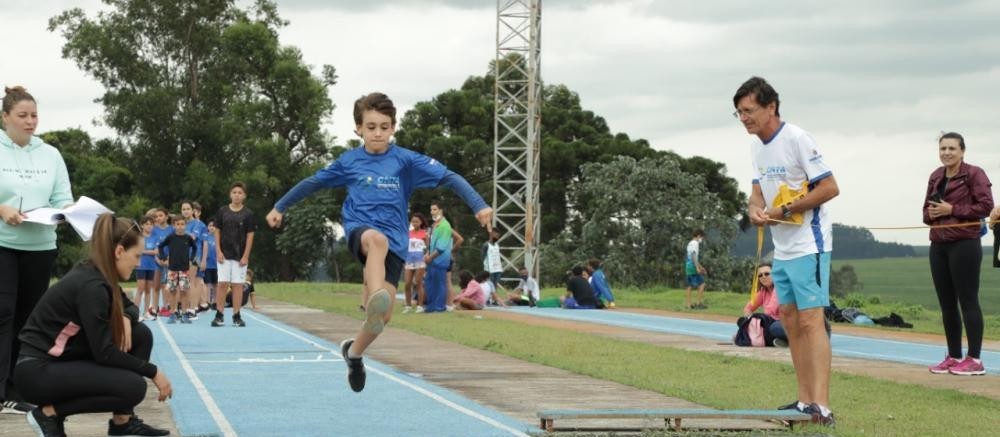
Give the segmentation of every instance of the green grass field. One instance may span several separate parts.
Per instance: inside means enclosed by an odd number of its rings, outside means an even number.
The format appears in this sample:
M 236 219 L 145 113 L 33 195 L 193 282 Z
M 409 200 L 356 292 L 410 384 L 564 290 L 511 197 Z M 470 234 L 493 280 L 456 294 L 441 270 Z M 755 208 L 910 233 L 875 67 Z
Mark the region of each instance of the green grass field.
M 560 329 L 544 329 L 503 320 L 476 319 L 470 313 L 441 313 L 430 315 L 400 315 L 398 306 L 391 326 L 436 338 L 590 376 L 693 401 L 715 408 L 770 408 L 785 403 L 795 390 L 793 369 L 787 364 L 683 350 L 628 341 L 609 341 L 599 336 Z M 1000 402 L 951 390 L 942 390 L 835 372 L 831 382 L 833 407 L 838 417 L 838 428 L 832 431 L 810 427 L 792 433 L 778 432 L 773 435 L 815 435 L 819 432 L 836 436 L 887 436 L 995 435 L 1000 423 Z M 261 295 L 360 319 L 358 285 L 334 284 L 270 283 L 256 286 Z M 633 300 L 626 291 L 619 299 L 622 307 Z M 656 294 L 639 292 L 635 295 L 644 298 Z M 736 435 L 767 435 L 771 434 L 741 433 Z M 677 292 L 667 292 L 675 301 Z M 684 433 L 694 436 L 702 433 Z
M 929 309 L 938 310 L 939 306 L 931 278 L 928 259 L 924 257 L 914 257 L 912 258 L 891 258 L 860 260 L 833 260 L 833 268 L 838 269 L 845 264 L 853 266 L 860 281 L 863 285 L 862 294 L 879 296 L 882 302 L 897 302 L 921 305 Z M 984 257 L 981 274 L 980 300 L 984 313 L 988 315 L 1000 315 L 1000 269 L 993 268 L 991 259 Z

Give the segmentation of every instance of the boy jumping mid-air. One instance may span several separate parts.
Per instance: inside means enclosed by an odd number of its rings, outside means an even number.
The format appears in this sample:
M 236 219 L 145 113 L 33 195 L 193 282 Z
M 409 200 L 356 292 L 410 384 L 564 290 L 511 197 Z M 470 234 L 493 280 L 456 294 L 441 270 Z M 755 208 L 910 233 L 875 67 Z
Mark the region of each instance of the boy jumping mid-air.
M 493 211 L 465 180 L 434 159 L 390 143 L 396 124 L 396 110 L 391 100 L 383 93 L 373 93 L 362 97 L 355 102 L 353 114 L 357 133 L 363 138 L 363 146 L 347 151 L 335 161 L 312 176 L 301 181 L 280 199 L 265 218 L 271 227 L 280 227 L 285 211 L 298 201 L 323 188 L 347 187 L 347 198 L 342 207 L 342 220 L 350 250 L 364 266 L 364 283 L 365 320 L 356 338 L 345 340 L 341 345 L 343 357 L 348 366 L 348 381 L 355 392 L 363 391 L 366 379 L 362 356 L 367 347 L 376 339 L 390 319 L 398 282 L 408 248 L 408 201 L 414 189 L 446 186 L 462 198 L 471 208 L 480 224 L 492 231 Z

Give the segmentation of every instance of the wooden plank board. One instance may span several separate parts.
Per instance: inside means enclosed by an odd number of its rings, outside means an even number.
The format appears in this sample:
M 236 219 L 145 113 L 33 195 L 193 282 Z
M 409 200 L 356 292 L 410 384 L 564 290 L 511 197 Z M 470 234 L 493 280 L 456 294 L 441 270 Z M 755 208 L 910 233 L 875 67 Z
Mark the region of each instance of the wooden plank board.
M 680 431 L 682 419 L 752 419 L 770 421 L 780 421 L 792 427 L 795 422 L 805 422 L 811 419 L 811 415 L 792 410 L 724 410 L 702 409 L 601 409 L 587 410 L 560 409 L 556 410 L 542 410 L 537 413 L 541 428 L 550 432 L 555 430 L 554 419 L 662 419 L 667 427 L 672 426 L 675 431 Z

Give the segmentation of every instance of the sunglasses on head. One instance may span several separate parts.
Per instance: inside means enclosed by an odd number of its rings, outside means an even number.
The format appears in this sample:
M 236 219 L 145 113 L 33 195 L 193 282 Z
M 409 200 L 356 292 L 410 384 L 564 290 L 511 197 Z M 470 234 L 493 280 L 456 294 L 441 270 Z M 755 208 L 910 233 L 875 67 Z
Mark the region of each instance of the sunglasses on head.
M 767 276 L 771 276 L 771 272 L 761 272 L 757 274 L 758 278 L 766 277 Z
M 124 246 L 123 242 L 126 237 L 131 233 L 132 229 L 136 229 L 140 231 L 141 233 L 141 227 L 137 221 L 133 220 L 131 225 L 126 231 L 119 239 L 116 245 L 120 245 Z

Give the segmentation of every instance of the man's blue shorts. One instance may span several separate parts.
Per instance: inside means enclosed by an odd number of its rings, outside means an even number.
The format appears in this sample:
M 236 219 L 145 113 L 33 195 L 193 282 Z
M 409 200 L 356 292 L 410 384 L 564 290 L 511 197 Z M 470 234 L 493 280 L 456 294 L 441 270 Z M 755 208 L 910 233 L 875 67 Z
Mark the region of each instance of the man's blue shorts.
M 831 256 L 830 252 L 812 254 L 788 260 L 781 260 L 775 259 L 773 263 L 772 276 L 778 298 L 780 304 L 795 304 L 798 310 L 801 310 L 829 306 L 829 291 Z
M 701 274 L 694 274 L 692 275 L 687 275 L 686 280 L 687 284 L 691 287 L 698 287 L 706 282 L 704 278 Z

